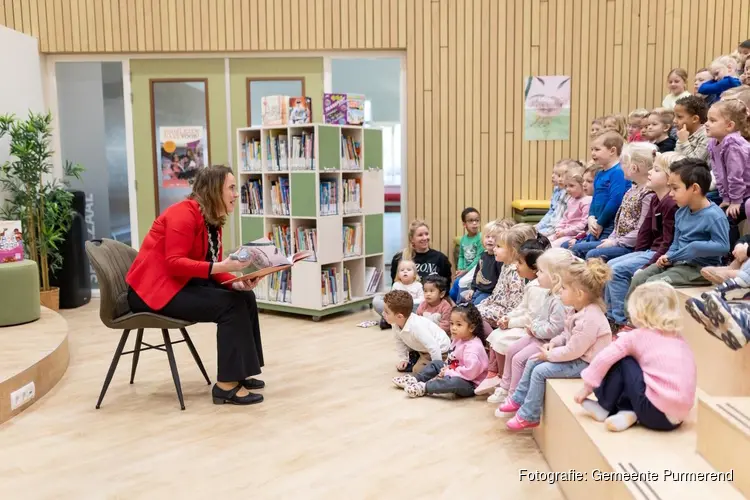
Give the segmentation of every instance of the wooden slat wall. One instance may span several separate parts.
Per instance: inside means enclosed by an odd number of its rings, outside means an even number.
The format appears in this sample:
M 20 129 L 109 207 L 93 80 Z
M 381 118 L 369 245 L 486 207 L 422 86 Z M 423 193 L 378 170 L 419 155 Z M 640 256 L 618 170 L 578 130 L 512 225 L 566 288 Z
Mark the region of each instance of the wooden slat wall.
M 137 0 L 0 0 L 0 24 L 39 37 L 42 53 L 160 53 L 177 52 L 317 50 L 407 50 L 407 163 L 408 199 L 403 203 L 409 218 L 424 218 L 432 223 L 434 246 L 447 251 L 451 237 L 460 231 L 459 212 L 470 204 L 481 210 L 484 219 L 509 215 L 512 198 L 548 198 L 551 166 L 560 157 L 586 157 L 588 124 L 594 116 L 659 105 L 665 91 L 664 78 L 671 67 L 682 66 L 692 75 L 714 57 L 732 50 L 738 42 L 750 37 L 750 0 Z M 565 74 L 573 77 L 571 141 L 523 142 L 522 84 L 525 75 Z

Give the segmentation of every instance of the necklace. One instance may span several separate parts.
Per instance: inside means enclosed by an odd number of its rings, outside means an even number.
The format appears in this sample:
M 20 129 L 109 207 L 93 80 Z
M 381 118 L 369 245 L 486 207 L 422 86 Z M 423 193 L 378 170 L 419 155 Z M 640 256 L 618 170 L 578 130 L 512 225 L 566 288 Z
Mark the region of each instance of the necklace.
M 218 252 L 216 246 L 212 237 L 212 232 L 210 227 L 207 222 L 206 224 L 208 239 L 209 249 L 212 261 L 217 263 L 218 259 L 217 256 Z

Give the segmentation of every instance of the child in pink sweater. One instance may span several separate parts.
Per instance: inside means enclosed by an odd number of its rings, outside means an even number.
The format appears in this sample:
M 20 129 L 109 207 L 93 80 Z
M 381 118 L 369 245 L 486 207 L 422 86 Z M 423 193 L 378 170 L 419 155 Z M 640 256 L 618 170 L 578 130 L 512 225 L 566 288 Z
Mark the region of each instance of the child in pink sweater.
M 567 207 L 562 219 L 557 225 L 553 234 L 550 238 L 553 247 L 559 247 L 564 243 L 574 238 L 580 233 L 586 230 L 588 223 L 589 208 L 591 203 L 592 197 L 585 194 L 583 185 L 584 181 L 584 166 L 569 166 L 565 176 L 565 188 L 569 196 Z
M 432 361 L 417 376 L 405 375 L 393 378 L 393 384 L 402 389 L 412 398 L 435 394 L 454 394 L 460 397 L 473 397 L 476 385 L 486 377 L 488 365 L 488 359 L 483 342 L 483 323 L 480 313 L 472 303 L 453 307 L 450 322 L 452 342 L 446 361 Z
M 417 315 L 426 317 L 438 325 L 448 334 L 450 334 L 450 319 L 452 308 L 453 307 L 448 296 L 448 280 L 444 277 L 437 275 L 430 275 L 425 278 L 423 284 L 424 301 L 418 307 L 416 313 Z
M 516 431 L 538 427 L 541 416 L 547 378 L 577 378 L 597 354 L 611 342 L 611 329 L 604 313 L 605 309 L 603 301 L 604 287 L 611 276 L 610 268 L 600 259 L 591 259 L 586 262 L 579 260 L 569 266 L 565 274 L 561 291 L 561 302 L 574 310 L 568 312 L 563 333 L 555 337 L 548 343 L 541 346 L 539 352 L 530 358 L 526 364 L 523 375 L 515 391 L 496 411 L 496 417 L 514 416 L 506 424 L 507 430 Z
M 662 281 L 643 284 L 633 292 L 628 301 L 628 310 L 631 320 L 637 329 L 627 332 L 621 332 L 617 340 L 597 354 L 590 366 L 581 373 L 584 386 L 575 398 L 592 417 L 604 423 L 610 431 L 623 431 L 638 422 L 645 427 L 657 430 L 671 430 L 676 428 L 687 416 L 694 404 L 697 381 L 696 367 L 692 351 L 683 337 L 677 332 L 680 328 L 680 301 L 672 286 Z M 586 399 L 593 391 L 598 401 Z

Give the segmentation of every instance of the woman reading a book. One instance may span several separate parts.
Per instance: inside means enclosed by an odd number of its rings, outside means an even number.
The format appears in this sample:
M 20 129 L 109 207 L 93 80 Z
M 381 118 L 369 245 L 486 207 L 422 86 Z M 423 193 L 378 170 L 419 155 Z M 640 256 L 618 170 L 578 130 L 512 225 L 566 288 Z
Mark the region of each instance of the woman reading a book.
M 212 166 L 200 170 L 195 179 L 192 192 L 187 199 L 171 206 L 154 221 L 126 277 L 129 286 L 128 301 L 132 312 L 151 312 L 186 321 L 217 323 L 218 375 L 212 393 L 214 403 L 246 405 L 262 402 L 263 396 L 249 392 L 250 389 L 262 389 L 265 382 L 250 377 L 260 374 L 263 361 L 257 306 L 253 289 L 257 281 L 238 281 L 224 286 L 220 284 L 236 277 L 230 273 L 242 270 L 247 264 L 230 258 L 222 259 L 222 229 L 228 214 L 233 211 L 238 196 L 235 178 L 227 166 Z

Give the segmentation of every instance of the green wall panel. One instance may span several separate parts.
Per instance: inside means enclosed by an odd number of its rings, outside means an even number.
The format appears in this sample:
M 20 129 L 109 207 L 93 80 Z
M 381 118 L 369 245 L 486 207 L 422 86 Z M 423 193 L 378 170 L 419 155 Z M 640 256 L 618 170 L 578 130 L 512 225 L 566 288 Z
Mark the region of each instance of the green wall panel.
M 382 158 L 382 131 L 375 129 L 364 129 L 364 165 L 365 169 L 382 169 L 383 165 Z
M 365 254 L 367 255 L 383 253 L 383 214 L 365 215 Z
M 316 192 L 317 186 L 315 173 L 299 172 L 289 174 L 291 177 L 291 184 L 290 188 L 291 196 L 291 206 L 292 216 L 301 217 L 315 217 L 317 214 L 316 199 L 317 201 Z
M 317 163 L 319 170 L 339 170 L 341 162 L 340 159 L 341 132 L 338 127 L 321 125 L 318 128 L 319 157 Z
M 243 244 L 260 238 L 264 237 L 264 219 L 261 217 L 240 217 L 241 225 L 241 233 L 239 237 L 240 239 L 239 243 Z

